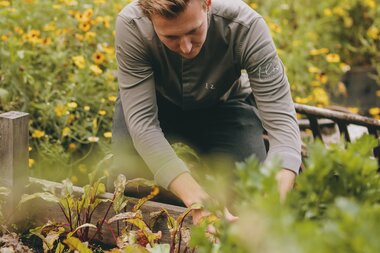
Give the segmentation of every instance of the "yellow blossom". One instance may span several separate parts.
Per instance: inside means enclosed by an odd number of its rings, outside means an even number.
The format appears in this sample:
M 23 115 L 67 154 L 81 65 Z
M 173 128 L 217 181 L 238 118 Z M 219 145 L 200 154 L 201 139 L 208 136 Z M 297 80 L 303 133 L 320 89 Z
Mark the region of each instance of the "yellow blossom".
M 45 31 L 55 31 L 57 28 L 55 23 L 53 22 L 51 22 L 47 24 L 43 27 L 44 32 Z
M 46 38 L 42 39 L 41 43 L 46 46 L 50 45 L 52 43 L 52 39 L 48 37 L 49 38 Z
M 17 27 L 14 28 L 14 31 L 18 34 L 22 35 L 24 32 L 25 31 L 21 28 L 17 26 Z
M 376 5 L 376 1 L 374 0 L 363 0 L 363 5 L 371 9 L 375 9 Z
M 75 34 L 75 38 L 79 41 L 84 41 L 85 37 L 81 34 Z
M 89 31 L 91 28 L 91 24 L 88 22 L 83 22 L 81 23 L 80 23 L 78 27 L 80 27 L 78 28 L 85 32 Z
M 338 85 L 338 93 L 344 96 L 347 96 L 348 94 L 346 86 L 343 82 L 339 82 Z
M 94 0 L 94 4 L 99 5 L 101 5 L 106 3 L 106 0 Z
M 1 38 L 2 41 L 7 41 L 9 38 L 9 36 L 7 35 L 2 35 Z
M 66 125 L 70 125 L 76 118 L 74 114 L 69 114 L 69 116 L 66 121 Z
M 97 129 L 98 127 L 97 119 L 95 117 L 92 122 L 92 127 L 93 129 Z
M 325 90 L 321 88 L 316 88 L 313 90 L 313 94 L 314 100 L 317 104 L 318 105 L 325 106 L 329 104 L 329 98 Z
M 309 96 L 303 98 L 301 97 L 295 97 L 295 102 L 298 103 L 303 104 L 307 104 L 313 99 Z
M 29 153 L 30 152 L 34 149 L 33 148 L 29 146 L 28 149 Z
M 8 1 L 0 1 L 0 7 L 6 7 L 10 6 L 10 2 Z
M 344 20 L 344 25 L 347 29 L 348 28 L 352 27 L 353 23 L 353 19 L 350 17 L 344 17 L 343 22 Z
M 100 68 L 96 65 L 92 65 L 91 64 L 90 69 L 95 75 L 99 75 L 103 73 L 102 69 Z
M 378 107 L 373 107 L 368 110 L 370 115 L 375 116 L 375 115 L 379 115 L 380 113 L 380 108 Z
M 323 48 L 319 49 L 313 49 L 309 51 L 309 54 L 313 56 L 324 54 L 327 54 L 329 51 L 330 50 L 326 48 Z
M 112 95 L 110 96 L 108 96 L 108 100 L 112 102 L 115 102 L 117 98 L 116 96 Z
M 258 8 L 258 4 L 256 3 L 250 3 L 250 7 L 253 9 L 257 9 Z
M 85 64 L 86 64 L 85 60 L 83 56 L 79 55 L 80 56 L 76 56 L 72 57 L 72 61 L 73 60 L 75 65 L 79 68 L 81 69 L 85 68 Z
M 316 81 L 317 79 L 320 83 L 325 84 L 328 82 L 328 77 L 327 75 L 322 73 L 323 74 L 320 74 L 316 75 Z
M 314 73 L 312 74 L 316 73 L 320 73 L 322 71 L 320 69 L 314 66 L 310 66 L 308 69 L 309 73 Z
M 333 11 L 329 8 L 327 8 L 323 10 L 324 15 L 329 17 L 333 16 Z
M 28 167 L 31 168 L 34 166 L 35 162 L 35 160 L 33 159 L 28 159 Z
M 340 62 L 340 56 L 337 54 L 330 54 L 326 55 L 326 60 L 330 63 L 336 63 Z
M 34 44 L 36 44 L 41 41 L 40 40 L 39 35 L 40 37 L 40 31 L 38 30 L 33 29 L 31 30 L 27 33 L 23 35 L 23 37 L 24 41 Z
M 76 150 L 77 149 L 77 145 L 74 143 L 70 143 L 68 146 L 68 150 L 72 152 Z
M 86 9 L 83 13 L 83 16 L 89 19 L 92 17 L 94 12 L 93 9 L 89 8 L 90 9 Z
M 115 50 L 113 46 L 109 45 L 106 43 L 102 43 L 101 46 L 102 50 L 108 55 L 110 56 L 114 56 L 115 52 Z
M 65 127 L 62 132 L 62 136 L 64 137 L 69 135 L 71 131 L 72 130 L 68 127 Z
M 98 114 L 102 116 L 104 116 L 108 113 L 104 110 L 99 110 Z
M 34 138 L 38 138 L 36 139 L 41 138 L 44 136 L 45 136 L 45 132 L 43 131 L 38 130 L 34 130 L 32 134 L 33 139 Z
M 95 143 L 99 141 L 99 137 L 94 136 L 90 136 L 89 138 L 88 136 L 88 141 L 92 143 Z
M 282 30 L 280 26 L 279 25 L 272 22 L 270 22 L 269 24 L 268 22 L 269 29 L 270 27 L 271 32 L 276 33 L 281 33 Z
M 78 182 L 78 177 L 74 175 L 70 177 L 71 182 L 74 184 Z
M 67 105 L 69 108 L 74 109 L 78 107 L 78 104 L 75 102 L 69 102 Z
M 96 37 L 96 33 L 94 32 L 86 32 L 84 36 L 84 40 L 87 41 L 91 42 L 94 41 L 95 37 Z
M 340 6 L 338 6 L 333 9 L 333 13 L 339 16 L 344 17 L 348 16 L 348 15 L 347 11 Z
M 339 66 L 342 71 L 345 72 L 349 71 L 351 69 L 350 65 L 344 63 L 340 63 Z
M 112 132 L 106 132 L 102 135 L 106 138 L 112 138 Z
M 355 114 L 359 113 L 359 108 L 357 107 L 349 107 L 347 108 L 351 113 L 355 113 Z
M 377 39 L 379 35 L 379 29 L 377 27 L 373 26 L 372 26 L 367 30 L 367 34 L 370 38 L 375 39 Z
M 65 115 L 67 112 L 67 107 L 63 105 L 57 105 L 54 109 L 54 111 L 57 117 L 61 117 Z
M 90 106 L 84 106 L 84 111 L 88 112 L 89 110 L 90 112 Z
M 80 164 L 78 167 L 79 171 L 84 174 L 86 174 L 88 171 L 87 166 L 84 164 Z
M 100 52 L 95 52 L 94 54 L 93 52 L 92 58 L 93 62 L 98 65 L 102 64 L 105 60 L 105 58 L 104 54 L 103 54 Z

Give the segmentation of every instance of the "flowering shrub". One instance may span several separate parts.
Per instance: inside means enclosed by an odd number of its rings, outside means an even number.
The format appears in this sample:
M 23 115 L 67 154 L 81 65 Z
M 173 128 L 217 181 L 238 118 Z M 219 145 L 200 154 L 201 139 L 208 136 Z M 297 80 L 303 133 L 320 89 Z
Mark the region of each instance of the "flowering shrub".
M 115 78 L 116 66 L 113 33 L 115 16 L 128 1 L 82 0 L 18 0 L 16 1 L 0 1 L 0 110 L 6 111 L 15 110 L 26 111 L 31 114 L 30 130 L 32 138 L 30 167 L 46 167 L 52 163 L 59 166 L 59 171 L 51 170 L 51 175 L 65 176 L 72 171 L 87 173 L 82 161 L 92 151 L 100 150 L 104 152 L 108 150 L 107 146 L 111 137 L 112 112 L 117 93 L 117 82 Z M 35 170 L 35 173 L 48 176 L 49 172 Z
M 380 24 L 380 6 L 376 0 L 328 0 L 324 1 L 310 0 L 301 2 L 289 0 L 281 3 L 273 0 L 266 1 L 258 0 L 246 1 L 265 18 L 271 30 L 281 58 L 284 62 L 296 102 L 324 106 L 330 104 L 328 93 L 325 89 L 339 93 L 346 92 L 344 85 L 340 83 L 341 75 L 355 66 L 372 64 L 374 68 L 380 69 L 380 34 L 379 30 Z

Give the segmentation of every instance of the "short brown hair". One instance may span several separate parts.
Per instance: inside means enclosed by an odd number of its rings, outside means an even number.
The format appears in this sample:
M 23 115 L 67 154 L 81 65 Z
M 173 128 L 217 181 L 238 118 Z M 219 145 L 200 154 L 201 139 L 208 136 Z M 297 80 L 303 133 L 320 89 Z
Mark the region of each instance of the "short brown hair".
M 138 0 L 138 4 L 142 10 L 145 15 L 150 18 L 153 15 L 158 15 L 162 16 L 166 18 L 172 18 L 176 17 L 182 12 L 185 10 L 190 1 L 195 1 L 193 0 Z M 206 1 L 208 0 L 199 0 L 197 1 L 201 1 L 202 7 L 206 9 Z

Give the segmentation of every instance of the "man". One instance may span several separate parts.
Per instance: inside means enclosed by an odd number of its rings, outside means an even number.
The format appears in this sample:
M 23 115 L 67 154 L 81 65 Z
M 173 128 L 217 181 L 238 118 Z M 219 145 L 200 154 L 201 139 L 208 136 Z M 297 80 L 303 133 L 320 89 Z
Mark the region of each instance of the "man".
M 116 103 L 114 119 L 113 140 L 116 167 L 129 177 L 153 175 L 156 182 L 173 193 L 183 201 L 186 206 L 203 201 L 208 195 L 189 172 L 184 162 L 178 158 L 167 140 L 172 137 L 176 140 L 188 140 L 204 154 L 219 154 L 228 155 L 237 161 L 241 160 L 253 154 L 261 160 L 279 157 L 284 168 L 277 173 L 280 196 L 284 197 L 287 191 L 292 188 L 301 161 L 299 131 L 287 80 L 283 66 L 277 55 L 270 33 L 262 17 L 240 0 L 140 0 L 132 3 L 121 11 L 116 21 L 116 50 L 118 65 L 119 98 Z M 268 132 L 270 148 L 266 158 L 262 135 L 263 128 Z M 138 166 L 140 156 L 151 171 L 146 173 Z M 192 216 L 195 223 L 203 215 L 202 211 L 195 211 Z M 123 159 L 126 155 L 137 151 L 138 157 Z M 116 168 L 112 173 L 116 175 L 118 170 Z

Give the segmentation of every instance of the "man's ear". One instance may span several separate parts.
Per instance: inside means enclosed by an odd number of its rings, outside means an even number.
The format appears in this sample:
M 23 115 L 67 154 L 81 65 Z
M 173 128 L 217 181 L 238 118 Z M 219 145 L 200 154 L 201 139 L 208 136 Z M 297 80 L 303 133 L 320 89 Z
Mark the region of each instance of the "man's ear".
M 208 12 L 210 9 L 212 0 L 206 0 L 206 6 Z

